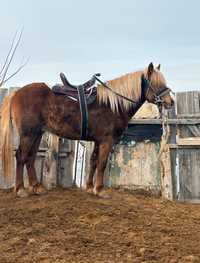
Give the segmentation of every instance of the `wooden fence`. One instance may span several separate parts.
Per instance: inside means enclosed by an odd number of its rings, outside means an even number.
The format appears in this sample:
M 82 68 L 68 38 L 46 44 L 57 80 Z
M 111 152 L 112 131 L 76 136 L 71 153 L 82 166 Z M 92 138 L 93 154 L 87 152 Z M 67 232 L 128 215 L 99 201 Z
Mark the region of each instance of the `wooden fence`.
M 195 201 L 200 201 L 200 92 L 196 91 L 192 92 L 185 92 L 177 93 L 177 101 L 176 108 L 177 106 L 176 118 L 184 120 L 186 124 L 177 124 L 177 126 L 171 129 L 176 129 L 176 135 L 174 131 L 171 138 L 173 144 L 175 141 L 175 148 L 172 152 L 172 156 L 173 170 L 172 177 L 176 178 L 176 189 L 174 189 L 175 195 L 176 198 L 182 201 L 186 201 L 190 200 Z
M 167 198 L 183 201 L 200 201 L 200 92 L 182 92 L 176 94 L 176 103 L 175 108 L 168 113 L 168 118 L 162 119 L 132 119 L 129 124 L 129 129 L 127 130 L 119 144 L 114 147 L 113 152 L 110 156 L 105 175 L 105 185 L 110 186 L 124 187 L 135 189 L 144 189 L 162 195 Z M 75 184 L 79 187 L 84 187 L 89 167 L 89 158 L 93 147 L 93 143 L 80 143 L 62 139 L 45 133 L 42 140 L 37 157 L 36 166 L 37 170 L 37 174 L 41 182 L 49 189 L 57 186 L 68 187 Z M 14 184 L 14 180 L 7 186 L 3 180 L 2 174 L 0 170 L 0 188 L 4 188 L 9 187 Z M 164 127 L 164 134 L 169 126 L 169 135 L 168 143 L 165 144 L 165 136 L 162 136 Z M 0 88 L 0 102 L 7 91 Z
M 181 92 L 176 94 L 176 106 L 164 118 L 164 120 L 158 119 L 132 119 L 129 124 L 129 128 L 118 145 L 115 146 L 111 155 L 107 168 L 105 178 L 105 184 L 111 186 L 124 187 L 134 189 L 144 189 L 155 193 L 159 193 L 166 198 L 184 201 L 200 202 L 200 92 L 196 91 L 192 92 Z M 82 178 L 86 177 L 88 173 L 88 162 L 92 149 L 92 143 L 86 143 L 84 147 L 86 152 L 85 157 L 86 163 Z M 167 144 L 165 142 L 165 137 L 161 136 L 163 132 L 163 128 L 167 129 L 169 126 L 169 136 Z M 160 152 L 162 153 L 159 159 Z M 85 181 L 83 178 L 83 185 Z

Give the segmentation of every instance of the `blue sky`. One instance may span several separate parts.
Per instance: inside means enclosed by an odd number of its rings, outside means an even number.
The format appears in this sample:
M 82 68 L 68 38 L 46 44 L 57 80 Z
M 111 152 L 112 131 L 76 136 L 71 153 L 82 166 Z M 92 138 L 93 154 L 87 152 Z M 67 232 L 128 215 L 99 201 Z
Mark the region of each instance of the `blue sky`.
M 16 86 L 34 82 L 42 81 L 52 84 L 59 82 L 59 72 L 64 71 L 71 82 L 78 83 L 89 79 L 94 72 L 102 72 L 102 79 L 107 80 L 138 69 L 145 68 L 151 60 L 156 64 L 161 63 L 161 69 L 169 85 L 174 91 L 189 90 L 200 90 L 200 1 L 196 0 L 170 0 L 166 1 L 156 0 L 125 0 L 121 1 L 113 0 L 89 0 L 79 1 L 59 0 L 55 1 L 45 0 L 22 0 L 14 1 L 8 0 L 1 2 L 0 31 L 0 62 L 2 63 L 8 50 L 10 42 L 16 30 L 24 27 L 23 37 L 12 67 L 12 71 L 19 65 L 23 57 L 30 58 L 28 63 L 24 69 L 7 84 L 11 86 Z

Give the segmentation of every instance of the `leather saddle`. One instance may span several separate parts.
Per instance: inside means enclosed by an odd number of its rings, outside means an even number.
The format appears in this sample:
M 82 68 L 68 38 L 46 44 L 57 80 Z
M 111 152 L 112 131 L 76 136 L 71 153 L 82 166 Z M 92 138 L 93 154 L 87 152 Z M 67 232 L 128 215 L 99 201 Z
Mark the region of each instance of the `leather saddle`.
M 97 92 L 95 85 L 95 81 L 96 81 L 95 77 L 100 75 L 99 73 L 95 74 L 91 79 L 84 83 L 79 85 L 74 85 L 69 82 L 64 74 L 65 73 L 60 73 L 60 77 L 62 82 L 62 84 L 57 84 L 52 87 L 52 91 L 56 94 L 58 95 L 62 95 L 69 98 L 74 101 L 79 102 L 78 88 L 79 89 L 81 89 L 85 95 L 87 105 L 93 102 L 96 98 Z

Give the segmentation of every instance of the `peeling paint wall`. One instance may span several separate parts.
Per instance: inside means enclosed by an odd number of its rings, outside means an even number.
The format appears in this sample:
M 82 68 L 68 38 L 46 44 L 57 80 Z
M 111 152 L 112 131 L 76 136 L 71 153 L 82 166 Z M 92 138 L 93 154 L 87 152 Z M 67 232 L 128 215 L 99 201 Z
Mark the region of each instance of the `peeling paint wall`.
M 140 188 L 153 191 L 152 192 L 160 193 L 160 164 L 157 158 L 160 146 L 158 142 L 154 143 L 149 141 L 145 142 L 135 143 L 133 140 L 130 144 L 126 145 L 116 145 L 113 153 L 111 154 L 105 176 L 105 184 L 109 186 L 120 186 L 130 188 Z
M 143 189 L 151 192 L 154 194 L 160 194 L 162 189 L 161 173 L 160 168 L 160 161 L 158 157 L 160 149 L 160 143 L 162 132 L 162 128 L 158 125 L 132 125 L 132 123 L 122 137 L 120 142 L 116 145 L 114 147 L 108 161 L 104 176 L 104 185 L 109 186 L 115 187 L 119 187 L 131 189 Z M 93 143 L 88 142 L 85 143 L 86 147 L 86 161 L 84 175 L 84 185 L 89 172 L 89 161 L 93 148 Z

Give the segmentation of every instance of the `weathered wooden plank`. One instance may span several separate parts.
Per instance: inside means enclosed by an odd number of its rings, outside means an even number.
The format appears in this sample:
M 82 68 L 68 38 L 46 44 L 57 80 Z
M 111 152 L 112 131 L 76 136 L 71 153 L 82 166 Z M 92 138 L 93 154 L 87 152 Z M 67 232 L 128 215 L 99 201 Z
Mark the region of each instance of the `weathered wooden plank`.
M 177 181 L 177 168 L 176 164 L 177 150 L 171 149 L 170 146 L 171 144 L 176 145 L 176 136 L 177 124 L 179 120 L 176 120 L 176 109 L 174 104 L 174 107 L 169 111 L 167 113 L 168 118 L 167 123 L 169 127 L 169 135 L 167 144 L 166 149 L 167 147 L 167 152 L 165 153 L 167 161 L 166 164 L 166 169 L 167 171 L 165 177 L 168 177 L 166 181 L 168 187 L 166 187 L 166 193 L 169 192 L 169 195 L 170 199 L 174 199 L 176 197 Z M 171 121 L 171 124 L 168 123 Z
M 198 118 L 193 118 L 189 117 L 191 118 L 171 118 L 167 121 L 169 125 L 173 125 L 177 124 L 182 125 L 193 125 L 200 124 L 200 119 Z M 129 122 L 130 126 L 131 124 L 135 124 L 140 125 L 138 124 L 147 125 L 160 125 L 162 124 L 162 120 L 160 119 L 133 119 Z
M 175 104 L 171 111 L 168 112 L 168 116 L 169 118 L 168 122 L 170 122 L 170 133 L 168 142 L 168 146 L 170 150 L 171 171 L 171 179 L 172 197 L 173 199 L 177 199 L 177 175 L 178 177 L 177 170 L 177 150 L 178 149 L 170 147 L 173 145 L 177 146 L 176 142 L 177 126 L 179 124 L 185 124 L 185 120 L 183 119 L 177 119 L 176 108 L 177 98 L 176 96 Z M 192 121 L 187 119 L 186 121 Z
M 184 145 L 197 146 L 199 145 L 200 147 L 200 138 L 195 137 L 183 138 L 177 137 L 177 144 L 180 146 Z
M 2 103 L 3 99 L 8 93 L 8 89 L 6 88 L 2 88 L 1 86 L 0 91 L 0 105 Z
M 42 182 L 46 189 L 50 189 L 49 190 L 56 187 L 57 183 L 57 168 L 59 144 L 59 137 L 55 135 L 51 134 L 48 134 L 48 149 L 45 154 L 46 154 L 43 165 L 42 178 Z
M 182 151 L 180 148 L 179 153 L 179 165 L 180 173 L 179 171 L 180 189 L 180 195 L 179 193 L 180 200 L 191 199 L 189 200 L 196 199 L 200 199 L 200 171 L 199 173 L 200 165 L 200 151 L 197 149 L 191 149 L 186 151 L 182 149 Z
M 179 92 L 176 94 L 177 98 L 177 114 L 193 114 L 193 116 L 200 113 L 199 96 L 200 92 L 198 91 L 192 91 L 190 92 Z
M 85 187 L 86 185 L 86 181 L 89 175 L 90 165 L 90 160 L 92 152 L 94 147 L 94 143 L 92 142 L 85 142 L 86 149 L 85 158 L 85 162 L 84 177 L 82 186 Z
M 198 118 L 200 113 L 200 92 L 196 91 L 192 92 L 185 92 L 177 93 L 177 112 L 178 116 L 193 116 L 193 118 Z M 189 126 L 185 125 L 184 128 L 182 125 L 180 128 L 180 137 L 184 138 L 189 137 L 193 137 L 192 128 L 192 126 L 190 130 Z
M 179 167 L 179 200 L 192 200 L 200 198 L 200 175 L 199 171 L 200 167 L 200 138 L 194 137 L 199 135 L 198 129 L 199 123 L 187 123 L 184 125 L 179 127 L 177 135 L 177 148 Z M 177 94 L 177 114 L 178 118 L 197 119 L 200 117 L 200 92 L 194 91 L 196 92 L 184 92 Z
M 168 141 L 169 144 L 176 144 L 176 136 L 177 124 L 180 124 L 180 121 L 184 121 L 182 120 L 177 120 L 176 117 L 176 111 L 175 106 L 171 109 L 172 110 L 168 112 L 168 117 L 169 119 L 167 121 L 168 125 L 170 125 L 170 133 Z
M 177 199 L 178 198 L 177 193 L 177 175 L 178 177 L 177 172 L 177 149 L 170 149 L 170 153 L 171 165 L 171 171 L 172 185 L 172 189 L 173 199 Z
M 63 187 L 64 188 L 69 187 L 73 185 L 73 169 L 74 165 L 75 149 L 75 141 L 60 139 L 59 148 L 58 160 L 57 167 L 57 184 Z
M 165 138 L 162 138 L 161 143 L 160 152 L 159 152 L 160 170 L 161 189 L 162 196 L 168 199 L 172 200 L 173 198 L 173 190 L 172 183 L 171 164 L 171 158 L 169 145 L 166 143 Z M 162 152 L 161 150 L 162 148 Z M 163 145 L 164 144 L 166 145 Z
M 173 144 L 169 144 L 170 149 L 199 149 L 200 147 L 200 145 L 183 145 Z
M 181 119 L 182 118 L 186 118 L 190 119 L 191 117 L 191 120 L 195 120 L 196 118 L 197 122 L 200 116 L 200 113 L 194 113 L 196 114 L 192 113 L 193 114 L 187 113 L 182 113 L 184 114 L 180 113 L 178 114 L 177 115 L 178 120 L 180 118 Z

